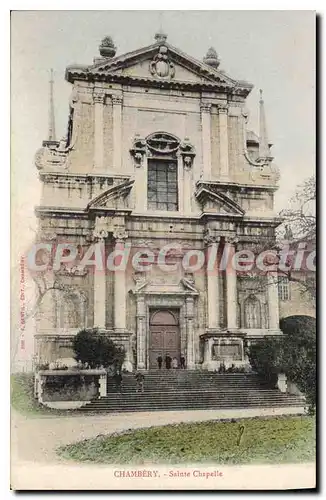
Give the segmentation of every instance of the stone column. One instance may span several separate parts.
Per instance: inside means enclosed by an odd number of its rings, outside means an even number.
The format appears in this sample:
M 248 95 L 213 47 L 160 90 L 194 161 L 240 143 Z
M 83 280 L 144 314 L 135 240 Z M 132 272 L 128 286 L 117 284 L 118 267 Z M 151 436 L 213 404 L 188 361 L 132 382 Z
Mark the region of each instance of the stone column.
M 117 330 L 126 330 L 126 275 L 125 269 L 115 269 L 114 276 L 114 328 Z M 128 236 L 127 232 L 123 229 L 118 229 L 113 232 L 113 236 L 115 239 L 115 251 L 119 251 L 122 254 L 125 250 L 125 241 Z
M 140 212 L 141 213 L 146 212 L 147 206 L 147 172 L 148 168 L 147 167 L 147 157 L 145 157 L 140 165 L 136 165 L 135 170 L 135 208 L 136 212 Z
M 279 307 L 278 284 L 278 276 L 274 273 L 268 273 L 267 276 L 268 303 L 269 321 L 269 329 L 275 330 L 279 330 Z
M 183 160 L 184 165 L 183 170 L 183 211 L 185 215 L 190 214 L 191 212 L 192 187 L 192 160 L 188 163 L 185 161 L 187 157 Z
M 122 100 L 123 102 L 122 96 L 118 95 L 112 95 L 113 115 L 113 166 L 114 170 L 120 172 L 121 166 L 122 144 Z
M 103 269 L 99 269 L 95 268 L 94 273 L 94 326 L 100 328 L 104 328 L 105 330 L 106 324 L 106 270 L 104 254 L 105 254 L 105 241 L 103 236 L 102 238 L 98 238 L 96 244 L 100 246 L 101 254 L 102 255 Z
M 93 93 L 94 109 L 94 170 L 98 172 L 102 172 L 104 165 L 103 166 L 104 158 L 104 125 L 103 118 L 105 95 L 103 92 L 97 91 Z
M 184 207 L 184 191 L 185 187 L 184 186 L 184 175 L 183 162 L 181 157 L 179 155 L 177 165 L 177 180 L 178 180 L 177 184 L 178 194 L 177 193 L 178 199 L 178 210 L 183 213 Z
M 226 270 L 226 292 L 227 314 L 227 329 L 237 329 L 237 282 L 236 271 L 232 263 L 235 252 L 235 246 L 237 239 L 233 237 L 226 237 L 225 240 L 225 247 L 224 252 L 227 252 L 228 258 L 228 262 Z
M 202 136 L 202 147 L 203 169 L 203 180 L 211 180 L 211 114 L 210 116 L 211 110 L 211 104 L 203 102 L 201 105 L 201 114 Z
M 216 263 L 218 247 L 220 237 L 213 234 L 208 230 L 204 237 L 204 241 L 206 245 L 206 250 L 207 264 L 206 268 L 207 280 L 207 327 L 210 329 L 215 329 L 219 328 L 220 321 L 219 314 L 219 299 L 218 278 L 217 263 Z
M 207 337 L 204 341 L 204 356 L 203 365 L 206 369 L 207 368 L 211 360 L 210 351 L 210 339 L 208 338 Z
M 186 297 L 186 320 L 187 342 L 187 369 L 195 369 L 195 358 L 194 337 L 194 327 L 193 323 L 194 317 L 194 301 L 193 297 Z
M 105 373 L 100 375 L 99 376 L 99 397 L 105 397 L 107 394 L 107 374 Z
M 145 304 L 145 300 L 144 296 L 139 295 L 137 298 L 137 311 L 136 315 L 137 321 L 137 369 L 145 369 L 146 367 L 145 359 L 146 353 L 146 325 L 145 323 L 146 319 Z
M 220 175 L 223 177 L 228 177 L 229 173 L 229 159 L 228 146 L 229 148 L 228 141 L 228 107 L 225 105 L 218 105 L 219 119 L 219 123 L 220 145 Z

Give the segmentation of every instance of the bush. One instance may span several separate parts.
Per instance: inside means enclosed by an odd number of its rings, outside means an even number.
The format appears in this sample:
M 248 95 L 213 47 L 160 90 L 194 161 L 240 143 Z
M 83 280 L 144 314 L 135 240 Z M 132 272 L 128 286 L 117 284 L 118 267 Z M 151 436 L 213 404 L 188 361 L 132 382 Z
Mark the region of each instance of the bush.
M 73 341 L 73 348 L 75 355 L 76 362 L 81 362 L 83 366 L 87 366 L 93 369 L 102 367 L 107 368 L 111 365 L 120 370 L 125 356 L 124 348 L 115 345 L 113 341 L 106 336 L 100 334 L 98 329 L 83 329 L 75 337 Z
M 313 414 L 316 404 L 316 345 L 315 322 L 312 318 L 298 316 L 294 316 L 281 321 L 280 325 L 285 335 L 279 338 L 266 338 L 258 342 L 251 345 L 248 351 L 249 360 L 254 370 L 272 384 L 277 381 L 277 375 L 282 372 L 286 374 L 287 378 L 292 382 L 296 384 L 300 390 L 305 396 L 309 407 L 309 411 Z
M 255 371 L 265 379 L 270 385 L 274 386 L 276 383 L 278 373 L 285 371 L 284 370 L 282 355 L 284 347 L 283 342 L 283 338 L 266 338 L 262 340 L 252 343 L 247 353 L 249 358 L 250 363 L 254 371 Z
M 284 352 L 284 363 L 287 367 L 285 372 L 290 380 L 296 384 L 301 391 L 305 394 L 307 403 L 308 403 L 310 412 L 314 411 L 316 404 L 316 380 L 317 376 L 316 371 L 316 323 L 314 318 L 303 316 L 294 316 L 281 320 L 280 325 L 285 335 L 286 343 L 286 348 Z

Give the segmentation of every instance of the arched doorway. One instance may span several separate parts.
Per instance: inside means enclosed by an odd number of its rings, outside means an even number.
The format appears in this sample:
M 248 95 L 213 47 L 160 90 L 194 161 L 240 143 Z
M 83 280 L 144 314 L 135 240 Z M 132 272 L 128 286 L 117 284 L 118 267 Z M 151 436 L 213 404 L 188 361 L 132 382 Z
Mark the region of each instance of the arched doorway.
M 178 311 L 166 310 L 160 310 L 150 311 L 150 325 L 149 348 L 149 368 L 157 368 L 157 357 L 161 354 L 163 360 L 168 353 L 172 358 L 175 357 L 179 360 L 180 356 L 180 339 L 179 316 Z

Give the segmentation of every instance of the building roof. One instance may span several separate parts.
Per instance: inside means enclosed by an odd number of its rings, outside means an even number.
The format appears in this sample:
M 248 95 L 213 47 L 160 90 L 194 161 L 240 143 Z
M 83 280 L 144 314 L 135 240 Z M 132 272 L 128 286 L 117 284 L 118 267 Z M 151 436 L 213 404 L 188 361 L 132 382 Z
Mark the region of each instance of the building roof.
M 66 80 L 72 83 L 76 80 L 97 81 L 105 81 L 125 83 L 127 81 L 136 83 L 155 84 L 164 82 L 164 86 L 183 84 L 183 86 L 191 88 L 195 86 L 206 87 L 212 90 L 218 90 L 244 97 L 248 95 L 253 87 L 253 85 L 241 80 L 236 80 L 228 76 L 220 70 L 195 59 L 169 44 L 162 38 L 149 46 L 138 49 L 116 57 L 104 57 L 95 59 L 94 64 L 88 65 L 71 65 L 66 68 Z M 176 65 L 182 66 L 201 79 L 199 83 L 198 78 L 193 81 L 180 81 L 172 74 L 166 78 L 160 78 L 149 71 L 148 75 L 137 75 L 123 74 L 122 70 L 147 60 L 149 61 L 155 61 L 161 51 L 171 66 Z

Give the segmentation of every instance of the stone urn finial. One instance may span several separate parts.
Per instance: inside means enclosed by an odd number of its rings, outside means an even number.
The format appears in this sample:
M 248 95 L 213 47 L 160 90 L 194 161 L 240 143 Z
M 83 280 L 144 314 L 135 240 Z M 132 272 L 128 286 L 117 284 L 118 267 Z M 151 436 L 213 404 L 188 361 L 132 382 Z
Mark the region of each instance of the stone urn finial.
M 220 61 L 217 54 L 216 50 L 212 47 L 210 48 L 209 48 L 206 55 L 203 59 L 203 62 L 208 65 L 214 68 L 218 68 Z
M 100 45 L 99 47 L 99 51 L 101 56 L 107 58 L 111 58 L 115 56 L 116 52 L 116 47 L 111 37 L 112 36 L 105 36 L 102 40 Z
M 167 40 L 167 36 L 163 31 L 161 28 L 155 35 L 154 37 L 157 43 L 158 42 L 165 42 Z

